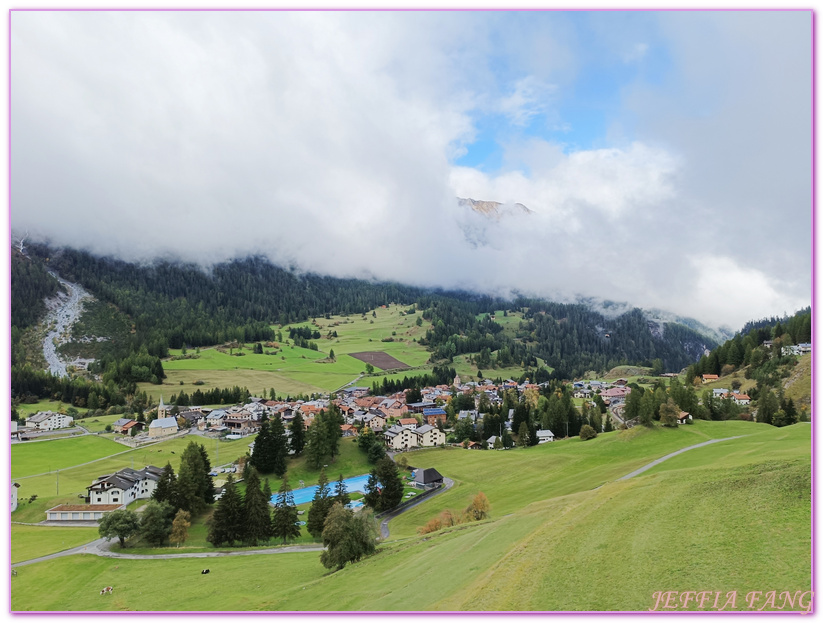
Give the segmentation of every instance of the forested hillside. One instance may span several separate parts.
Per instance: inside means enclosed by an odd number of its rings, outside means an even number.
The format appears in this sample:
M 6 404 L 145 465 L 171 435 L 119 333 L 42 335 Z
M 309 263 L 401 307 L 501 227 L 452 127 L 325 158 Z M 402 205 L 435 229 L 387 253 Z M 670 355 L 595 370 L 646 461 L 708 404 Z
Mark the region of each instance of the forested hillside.
M 27 257 L 16 249 L 12 249 L 10 258 L 11 286 L 11 326 L 10 330 L 11 344 L 11 365 L 25 361 L 25 348 L 22 343 L 24 332 L 36 325 L 46 312 L 44 300 L 55 295 L 61 287 L 58 281 L 51 276 L 39 260 Z M 29 341 L 37 342 L 37 338 L 29 332 Z
M 419 342 L 430 350 L 432 363 L 451 363 L 456 355 L 470 354 L 484 370 L 514 366 L 538 370 L 542 364 L 554 368 L 554 377 L 572 378 L 591 370 L 605 370 L 620 364 L 654 365 L 658 370 L 678 371 L 717 344 L 682 325 L 649 321 L 639 309 L 609 319 L 583 305 L 562 304 L 521 297 L 513 301 L 463 292 L 442 292 L 394 284 L 302 274 L 273 265 L 266 259 L 254 257 L 216 265 L 207 271 L 193 265 L 160 261 L 146 265 L 137 265 L 76 250 L 31 245 L 29 266 L 13 273 L 13 288 L 31 299 L 52 291 L 45 287 L 46 265 L 69 281 L 79 283 L 123 319 L 123 324 L 132 328 L 117 347 L 100 356 L 89 370 L 101 377 L 111 398 L 118 388 L 125 392 L 133 391 L 135 382 L 160 382 L 165 377 L 159 359 L 168 355 L 169 348 L 198 347 L 234 341 L 245 343 L 275 339 L 276 326 L 334 314 L 358 315 L 388 303 L 415 306 L 433 326 Z M 61 390 L 32 371 L 17 370 L 14 376 L 32 394 Z M 524 320 L 507 332 L 490 315 L 501 311 L 521 314 Z M 28 305 L 22 296 L 14 297 L 13 307 Z M 27 322 L 39 314 L 30 312 Z
M 720 375 L 717 383 L 737 389 L 745 384 L 745 392 L 756 406 L 758 421 L 780 426 L 794 423 L 805 416 L 811 405 L 811 375 L 796 372 L 800 356 L 809 357 L 810 350 L 799 349 L 797 345 L 811 343 L 811 312 L 809 307 L 779 321 L 775 318 L 748 323 L 743 331 L 687 368 L 685 382 L 698 385 L 703 374 Z M 721 405 L 706 391 L 702 403 L 711 410 Z M 786 389 L 792 385 L 796 385 L 788 395 Z

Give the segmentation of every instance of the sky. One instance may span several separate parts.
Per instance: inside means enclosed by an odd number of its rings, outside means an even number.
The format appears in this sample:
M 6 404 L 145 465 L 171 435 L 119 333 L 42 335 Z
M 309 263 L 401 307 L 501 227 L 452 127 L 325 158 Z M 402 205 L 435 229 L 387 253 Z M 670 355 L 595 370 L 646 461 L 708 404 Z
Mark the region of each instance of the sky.
M 586 296 L 660 309 L 737 330 L 748 320 L 790 313 L 811 303 L 812 249 L 812 27 L 810 11 L 527 11 L 377 12 L 13 11 L 11 15 L 10 171 L 11 227 L 17 234 L 129 260 L 179 259 L 204 265 L 254 253 L 299 270 L 509 295 L 516 292 L 567 301 Z M 458 204 L 457 197 L 526 205 L 532 212 L 489 218 Z

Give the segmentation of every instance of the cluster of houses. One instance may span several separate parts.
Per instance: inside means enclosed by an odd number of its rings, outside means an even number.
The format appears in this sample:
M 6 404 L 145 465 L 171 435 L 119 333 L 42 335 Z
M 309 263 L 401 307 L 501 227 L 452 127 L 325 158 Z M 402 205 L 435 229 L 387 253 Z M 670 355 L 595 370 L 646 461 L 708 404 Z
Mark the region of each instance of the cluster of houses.
M 781 355 L 784 356 L 792 355 L 799 356 L 806 354 L 810 354 L 812 351 L 812 343 L 800 343 L 802 344 L 782 346 Z M 773 345 L 773 341 L 770 340 L 763 342 L 763 346 L 770 349 Z
M 733 399 L 737 405 L 748 405 L 751 401 L 750 397 L 746 394 L 740 393 L 739 390 L 730 390 L 723 388 L 717 388 L 712 390 L 714 398 L 725 399 Z

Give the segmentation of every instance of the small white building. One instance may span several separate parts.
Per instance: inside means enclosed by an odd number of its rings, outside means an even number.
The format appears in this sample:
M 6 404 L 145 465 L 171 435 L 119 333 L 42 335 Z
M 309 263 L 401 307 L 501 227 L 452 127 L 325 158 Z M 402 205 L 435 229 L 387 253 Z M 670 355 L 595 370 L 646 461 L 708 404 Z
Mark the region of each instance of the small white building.
M 536 433 L 538 440 L 538 445 L 541 444 L 554 441 L 554 434 L 549 430 L 538 430 Z
M 175 434 L 178 432 L 178 426 L 177 419 L 173 417 L 168 417 L 166 418 L 160 418 L 152 421 L 149 426 L 149 438 L 162 437 Z
M 46 411 L 44 412 L 39 412 L 27 418 L 26 422 L 27 426 L 31 426 L 38 430 L 48 431 L 70 427 L 73 421 L 73 417 L 60 413 Z

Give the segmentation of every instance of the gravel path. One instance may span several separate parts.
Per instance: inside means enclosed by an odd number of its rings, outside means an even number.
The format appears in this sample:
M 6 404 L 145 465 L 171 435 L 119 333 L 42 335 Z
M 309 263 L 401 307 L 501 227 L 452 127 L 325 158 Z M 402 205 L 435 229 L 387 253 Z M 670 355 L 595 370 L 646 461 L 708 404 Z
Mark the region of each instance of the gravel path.
M 687 451 L 706 446 L 711 444 L 743 437 L 748 435 L 738 435 L 733 437 L 718 439 L 714 439 L 681 449 L 664 456 L 618 479 L 619 480 L 625 480 L 634 477 L 671 458 Z
M 57 346 L 68 341 L 71 328 L 79 318 L 83 310 L 83 302 L 93 297 L 79 285 L 71 283 L 61 278 L 55 272 L 49 272 L 68 292 L 68 296 L 61 291 L 56 297 L 46 300 L 48 312 L 45 325 L 50 326 L 55 322 L 55 328 L 48 333 L 43 343 L 43 351 L 50 373 L 62 377 L 68 376 L 67 363 L 60 358 L 57 352 Z

